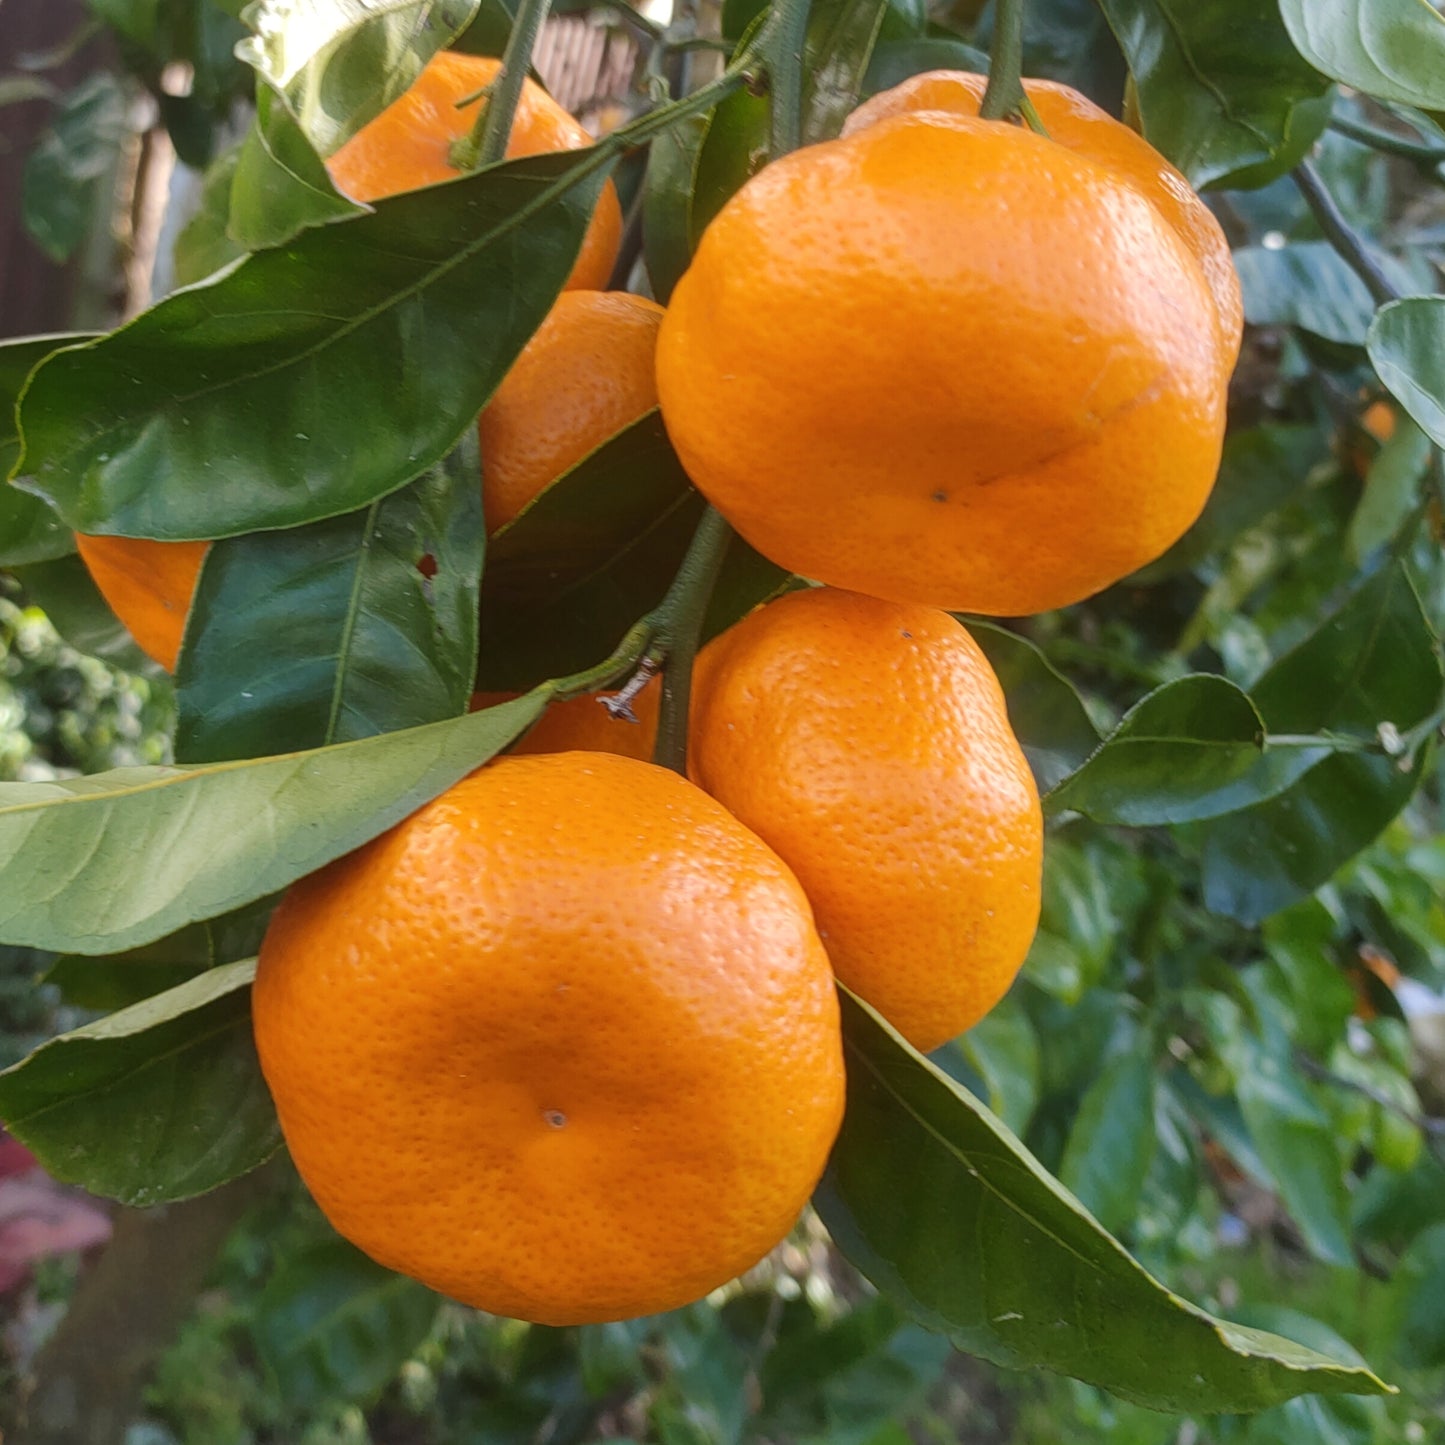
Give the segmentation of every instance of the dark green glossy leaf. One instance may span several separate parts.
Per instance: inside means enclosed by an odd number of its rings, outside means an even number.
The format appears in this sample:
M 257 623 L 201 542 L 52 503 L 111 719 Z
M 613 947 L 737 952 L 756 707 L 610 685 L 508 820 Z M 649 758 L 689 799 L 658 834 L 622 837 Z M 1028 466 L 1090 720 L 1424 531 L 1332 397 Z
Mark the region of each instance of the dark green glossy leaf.
M 1136 1220 L 1139 1200 L 1155 1149 L 1155 1072 L 1153 1058 L 1136 1042 L 1135 1046 L 1111 1059 L 1083 1095 L 1060 1166 L 1059 1181 L 1093 1214 L 1103 1228 L 1119 1232 Z
M 1168 1411 L 1255 1410 L 1307 1391 L 1378 1393 L 1386 1388 L 1367 1370 L 1339 1365 L 1287 1340 L 1217 1320 L 1164 1289 L 1143 1270 L 981 1104 L 914 1052 L 865 1005 L 844 999 L 849 1103 L 844 1125 L 815 1201 L 836 1243 L 877 1286 L 922 1324 L 947 1334 L 962 1349 L 1007 1366 L 1041 1366 L 1096 1383 L 1130 1400 Z
M 1371 360 L 1382 380 L 1410 416 L 1437 446 L 1445 446 L 1445 297 L 1427 297 L 1391 302 L 1381 308 L 1370 328 L 1366 346 Z
M 1280 14 L 1297 49 L 1319 72 L 1375 98 L 1429 110 L 1445 110 L 1445 21 L 1436 9 L 1420 0 L 1299 0 L 1280 0 Z
M 487 691 L 507 691 L 529 686 L 542 677 L 574 672 L 605 656 L 639 617 L 660 601 L 681 560 L 704 507 L 673 452 L 656 410 L 616 435 L 547 488 L 491 540 L 482 592 L 479 686 Z
M 268 1282 L 257 1303 L 251 1332 L 261 1358 L 289 1408 L 308 1409 L 340 1399 L 365 1402 L 381 1392 L 425 1337 L 441 1303 L 438 1296 L 419 1283 L 378 1265 L 343 1239 L 322 1241 L 288 1260 Z
M 466 711 L 475 673 L 483 535 L 476 430 L 469 427 L 461 446 L 425 476 L 365 510 L 278 534 L 252 534 L 218 543 L 209 551 L 191 609 L 178 668 L 176 757 L 182 761 L 216 761 L 312 748 L 456 717 Z
M 43 610 L 59 635 L 79 652 L 99 657 L 126 671 L 155 674 L 158 670 L 139 648 L 100 594 L 79 556 L 73 554 L 13 569 L 29 599 Z
M 500 56 L 504 51 L 511 29 L 516 9 L 515 0 L 481 0 L 472 21 L 451 43 L 450 48 L 484 56 Z M 554 14 L 568 8 L 562 5 L 553 5 Z
M 1198 673 L 1164 685 L 1136 704 L 1081 767 L 1050 791 L 1045 801 L 1048 811 L 1074 810 L 1101 822 L 1140 826 L 1187 822 L 1239 807 L 1254 799 L 1240 788 L 1262 757 L 1264 724 L 1247 695 L 1223 677 Z M 1259 786 L 1278 791 L 1275 774 L 1261 769 Z
M 242 147 L 233 191 L 232 236 L 248 251 L 281 244 L 302 229 L 352 213 L 358 208 L 334 190 L 322 161 L 409 87 L 428 59 L 472 20 L 478 0 L 395 0 L 381 7 L 350 0 L 266 0 L 252 18 L 257 37 L 241 47 L 240 56 L 254 67 L 258 80 L 258 116 Z
M 1306 482 L 1314 468 L 1329 457 L 1329 434 L 1321 428 L 1304 425 L 1263 425 L 1227 436 L 1218 478 L 1199 520 L 1159 561 L 1136 574 L 1136 580 L 1146 583 L 1196 566 L 1282 505 Z
M 1347 538 L 1351 557 L 1359 564 L 1375 550 L 1394 538 L 1416 507 L 1421 483 L 1428 467 L 1431 451 L 1430 440 L 1408 416 L 1399 418 L 1394 432 L 1381 448 L 1367 470 L 1360 502 L 1351 520 Z
M 1233 254 L 1244 297 L 1246 319 L 1253 325 L 1293 325 L 1330 341 L 1349 346 L 1363 346 L 1376 306 L 1363 282 L 1329 242 L 1296 242 L 1273 250 L 1259 245 L 1242 248 Z
M 257 955 L 277 897 L 268 897 L 221 917 L 190 925 L 166 937 L 135 949 L 105 956 L 62 955 L 46 970 L 45 981 L 59 987 L 68 1004 L 99 1012 L 108 1012 L 134 1005 L 213 967 Z
M 0 482 L 0 566 L 16 566 L 65 556 L 74 550 L 72 534 L 46 503 L 10 484 Z M 91 339 L 85 335 L 70 333 L 0 342 L 0 476 L 9 476 L 19 456 L 19 437 L 14 418 L 17 400 L 31 371 L 47 356 L 60 347 Z
M 245 960 L 208 971 L 171 990 L 57 1038 L 0 1075 L 0 1120 L 37 1155 L 52 1177 L 130 1205 L 147 1206 L 200 1194 L 264 1162 L 281 1144 L 280 1130 L 256 1059 L 248 998 L 255 960 Z
M 1095 0 L 1030 0 L 1024 10 L 1023 75 L 1058 81 L 1080 91 L 1112 114 L 1120 113 L 1127 72 L 1125 61 L 1106 18 Z M 981 73 L 988 72 L 987 53 L 993 42 L 997 5 L 989 5 L 971 38 L 984 53 L 982 61 L 961 67 Z
M 810 13 L 804 60 L 803 133 L 805 143 L 837 137 L 844 121 L 860 100 L 871 56 L 890 7 L 887 0 L 814 0 Z
M 998 625 L 981 619 L 964 618 L 969 631 L 988 658 L 1006 695 L 1010 722 L 1027 757 L 1041 792 L 1046 792 L 1081 767 L 1099 745 L 1100 737 L 1079 695 L 1032 642 Z
M 1253 699 L 1273 736 L 1337 734 L 1371 748 L 1379 746 L 1382 726 L 1389 738 L 1407 739 L 1412 730 L 1428 725 L 1442 705 L 1442 679 L 1436 640 L 1405 570 L 1394 564 L 1366 579 L 1319 629 L 1265 672 L 1253 690 Z M 1204 825 L 1204 889 L 1209 908 L 1254 923 L 1313 891 L 1376 836 L 1408 800 L 1419 780 L 1422 754 L 1410 759 L 1408 742 L 1400 742 L 1404 752 L 1336 751 L 1314 761 L 1284 792 L 1264 803 Z
M 654 138 L 649 148 L 643 195 L 644 255 L 654 297 L 666 306 L 676 284 L 690 264 L 693 250 L 692 209 L 699 157 L 712 120 L 708 115 L 692 116 Z
M 548 310 L 572 266 L 608 166 L 590 151 L 517 160 L 458 181 L 397 197 L 352 222 L 304 233 L 286 247 L 249 256 L 218 278 L 177 293 L 110 337 L 53 355 L 34 375 L 21 402 L 22 463 L 34 487 L 78 530 L 180 539 L 301 525 L 367 506 L 437 463 L 456 444 Z
M 1210 185 L 1253 186 L 1277 177 L 1301 159 L 1328 122 L 1327 84 L 1297 53 L 1274 5 L 1201 5 L 1192 0 L 1100 0 L 1137 84 L 1139 111 L 1146 137 L 1198 188 Z
M 64 952 L 111 953 L 142 944 L 270 894 L 389 828 L 500 751 L 539 716 L 547 695 L 538 693 L 459 719 L 308 752 L 209 766 L 128 768 L 61 782 L 0 784 L 0 940 Z
M 769 158 L 769 108 L 767 99 L 743 89 L 726 96 L 714 110 L 697 160 L 693 199 L 689 219 L 691 243 L 694 251 L 705 229 L 727 201 Z
M 701 640 L 704 644 L 734 624 L 758 606 L 805 584 L 754 549 L 739 536 L 733 535 L 704 617 Z
M 1240 1061 L 1234 1075 L 1236 1096 L 1250 1135 L 1291 1215 L 1316 1257 L 1338 1264 L 1349 1264 L 1353 1259 L 1348 1232 L 1348 1200 L 1343 1178 L 1343 1163 L 1330 1119 L 1293 1067 L 1285 1041 L 1270 1047 L 1262 1040 L 1246 1033 L 1236 1041 Z
M 117 77 L 103 71 L 86 77 L 67 97 L 26 159 L 20 210 L 26 230 L 53 261 L 65 262 L 94 226 L 105 224 L 106 202 L 100 188 L 117 164 L 121 145 L 130 131 L 127 96 Z
M 1027 1013 L 1013 992 L 949 1047 L 958 1051 L 981 1079 L 988 1105 L 1015 1134 L 1022 1135 L 1031 1120 L 1040 1090 L 1039 1041 Z M 940 1060 L 940 1066 L 947 1069 L 947 1063 Z
M 873 50 L 861 89 L 863 95 L 869 96 L 893 87 L 915 75 L 938 69 L 948 69 L 979 73 L 987 73 L 988 58 L 986 53 L 958 39 L 941 36 L 928 36 L 919 38 L 880 42 Z
M 175 281 L 178 286 L 194 284 L 210 276 L 241 256 L 244 250 L 228 234 L 231 189 L 240 157 L 240 147 L 234 147 L 216 159 L 206 171 L 198 207 L 177 236 L 173 254 Z

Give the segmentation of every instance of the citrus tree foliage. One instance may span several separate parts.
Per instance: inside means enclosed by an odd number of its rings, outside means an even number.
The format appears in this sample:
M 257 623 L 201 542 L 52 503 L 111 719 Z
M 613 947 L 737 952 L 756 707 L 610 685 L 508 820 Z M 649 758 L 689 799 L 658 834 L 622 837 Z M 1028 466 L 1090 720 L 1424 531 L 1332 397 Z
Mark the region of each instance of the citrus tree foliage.
M 638 1428 L 665 1438 L 826 1437 L 864 1396 L 873 1432 L 922 1400 L 957 1349 L 1002 1366 L 1043 1366 L 1156 1410 L 1236 1417 L 1209 1426 L 1222 1441 L 1395 1439 L 1381 1381 L 1329 1326 L 1256 1297 L 1232 1302 L 1198 1266 L 1259 1199 L 1296 1258 L 1389 1278 L 1392 1359 L 1415 1370 L 1445 1365 L 1445 1137 L 1418 1085 L 1402 996 L 1445 983 L 1440 623 L 1445 614 L 1445 304 L 1429 267 L 1445 148 L 1445 21 L 1415 0 L 1186 4 L 1181 0 L 1032 0 L 1023 15 L 1024 73 L 1061 78 L 1137 124 L 1214 204 L 1234 246 L 1249 323 L 1220 479 L 1202 519 L 1163 559 L 1082 606 L 1012 624 L 968 620 L 1000 676 L 1049 818 L 1043 924 L 1022 978 L 1003 1005 L 959 1041 L 923 1059 L 863 1004 L 845 999 L 849 1111 L 815 1207 L 830 1239 L 877 1291 L 853 1307 L 800 1266 L 666 1321 L 503 1339 L 476 1371 L 520 1418 L 553 1401 L 553 1440 L 600 1429 L 601 1401 L 641 1391 L 646 1350 L 667 1363 Z M 53 977 L 108 1012 L 0 1074 L 0 1115 L 58 1177 L 139 1205 L 187 1197 L 265 1161 L 279 1139 L 245 1024 L 251 958 L 272 899 L 289 883 L 374 836 L 519 737 L 550 699 L 627 677 L 648 641 L 636 625 L 668 595 L 702 511 L 654 415 L 616 435 L 484 547 L 474 454 L 457 444 L 559 292 L 605 179 L 617 177 L 634 210 L 622 279 L 665 300 L 721 202 L 779 146 L 833 136 L 858 99 L 927 68 L 985 66 L 1016 11 L 850 0 L 724 5 L 721 77 L 689 89 L 684 34 L 635 20 L 652 82 L 631 123 L 586 151 L 488 165 L 449 184 L 359 209 L 333 191 L 322 162 L 445 45 L 498 53 L 512 22 L 500 1 L 216 5 L 196 0 L 182 42 L 144 6 L 95 5 L 133 55 L 196 62 L 195 102 L 166 122 L 192 137 L 236 83 L 231 44 L 253 73 L 256 115 L 237 152 L 219 158 L 177 264 L 193 282 L 110 335 L 27 339 L 0 345 L 0 448 L 14 483 L 0 492 L 0 562 L 82 646 L 97 609 L 72 558 L 72 530 L 215 542 L 203 570 L 176 677 L 178 762 L 0 784 L 0 941 L 53 954 Z M 320 1235 L 305 1240 L 258 1299 L 257 1350 L 293 1401 L 372 1396 L 439 1330 L 436 1299 Z M 734 541 L 703 622 L 708 637 L 792 580 Z M 55 127 L 110 124 L 98 89 L 67 101 Z M 467 717 L 472 684 L 522 698 Z M 370 564 L 375 551 L 436 566 Z

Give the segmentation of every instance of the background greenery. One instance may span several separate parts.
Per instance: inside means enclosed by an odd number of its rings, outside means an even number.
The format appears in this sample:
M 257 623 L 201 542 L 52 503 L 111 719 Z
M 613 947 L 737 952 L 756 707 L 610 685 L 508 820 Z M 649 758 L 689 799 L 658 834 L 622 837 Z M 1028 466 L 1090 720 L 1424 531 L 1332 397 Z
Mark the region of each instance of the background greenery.
M 1209 193 L 1236 249 L 1249 320 L 1221 483 L 1204 519 L 1165 559 L 1085 605 L 1006 627 L 979 625 L 1052 808 L 1043 927 L 1021 979 L 1000 1009 L 935 1060 L 983 1099 L 1154 1274 L 1207 1309 L 1372 1366 L 1400 1389 L 1389 1398 L 1307 1396 L 1248 1417 L 1159 1415 L 1060 1377 L 1000 1371 L 954 1351 L 862 1281 L 812 1216 L 762 1267 L 709 1301 L 657 1320 L 562 1332 L 480 1317 L 372 1265 L 332 1234 L 283 1165 L 272 1169 L 155 1374 L 127 1443 L 654 1440 L 663 1442 L 976 1440 L 1368 1445 L 1445 1439 L 1445 1080 L 1429 994 L 1445 988 L 1445 763 L 1430 742 L 1441 726 L 1437 630 L 1445 613 L 1445 499 L 1438 450 L 1384 390 L 1365 344 L 1378 301 L 1289 172 L 1305 153 L 1388 283 L 1403 295 L 1433 289 L 1442 239 L 1439 179 L 1445 136 L 1397 76 L 1377 103 L 1329 86 L 1264 6 L 1032 0 L 1027 12 L 1026 72 L 1053 75 L 1141 116 L 1148 134 Z M 141 665 L 63 547 L 0 574 L 0 779 L 40 780 L 168 759 L 178 709 L 170 682 Z M 80 245 L 104 169 L 95 156 L 119 144 L 115 96 L 149 87 L 177 55 L 197 65 L 191 97 L 167 97 L 159 113 L 184 160 L 205 163 L 247 75 L 229 56 L 240 29 L 226 5 L 97 3 L 91 8 L 117 39 L 119 61 L 55 103 L 55 138 L 38 148 L 24 215 L 52 256 Z M 660 291 L 720 197 L 739 181 L 759 123 L 741 95 L 725 102 L 699 139 L 688 189 L 652 173 L 647 258 Z M 864 45 L 848 40 L 848 5 L 812 46 L 853 58 L 866 91 L 932 64 L 963 64 L 993 37 L 988 6 L 933 13 L 898 4 Z M 0 948 L 0 1062 L 117 1003 L 92 969 L 30 949 Z M 1240 694 L 1245 689 L 1274 736 L 1337 740 L 1328 757 L 1311 751 L 1291 787 L 1232 812 L 1200 805 L 1238 783 L 1259 715 L 1222 727 Z M 75 1284 L 75 1261 L 46 1263 L 13 1295 L 2 1391 L 20 1380 Z M 180 237 L 179 275 L 203 276 L 228 255 L 221 212 L 203 210 Z M 600 655 L 574 639 L 579 655 L 525 663 L 558 672 Z M 723 33 L 740 36 L 757 7 L 728 6 Z M 488 585 L 526 590 L 500 563 Z M 824 127 L 832 101 L 823 94 L 809 113 Z M 1206 115 L 1211 84 L 1230 120 Z

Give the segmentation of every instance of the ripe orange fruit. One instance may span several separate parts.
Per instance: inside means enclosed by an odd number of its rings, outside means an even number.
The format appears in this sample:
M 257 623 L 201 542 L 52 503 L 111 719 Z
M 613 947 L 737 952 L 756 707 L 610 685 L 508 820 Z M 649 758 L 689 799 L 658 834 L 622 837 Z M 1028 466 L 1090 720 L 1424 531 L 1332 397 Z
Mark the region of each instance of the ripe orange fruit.
M 1239 295 L 1224 239 L 1206 209 L 1136 135 L 1060 87 L 1029 86 L 1058 139 L 965 113 L 982 87 L 975 77 L 921 77 L 860 111 L 850 135 L 787 155 L 749 180 L 714 219 L 670 302 L 658 342 L 658 386 L 663 418 L 690 477 L 746 539 L 777 563 L 811 578 L 888 599 L 997 614 L 1028 614 L 1080 600 L 1160 555 L 1196 518 L 1216 476 L 1223 434 L 1226 384 L 1239 348 Z
M 371 202 L 459 176 L 449 157 L 452 143 L 471 134 L 483 100 L 459 107 L 457 101 L 476 94 L 493 81 L 502 67 L 499 59 L 442 51 L 433 55 L 408 90 L 364 126 L 325 162 L 336 188 L 356 201 Z M 529 77 L 524 83 L 505 154 L 511 158 L 584 148 L 593 140 L 576 120 Z M 620 206 L 611 180 L 603 190 L 567 286 L 599 289 L 607 284 L 620 247 L 622 224 Z
M 480 416 L 479 429 L 483 474 L 484 511 L 489 532 L 509 523 L 541 490 L 608 439 L 656 406 L 655 349 L 663 308 L 651 300 L 627 293 L 578 290 L 564 293 L 525 347 Z
M 690 723 L 689 774 L 778 853 L 803 883 L 838 978 L 881 1012 L 917 1049 L 929 1051 L 979 1021 L 1006 992 L 1031 945 L 1040 911 L 1042 820 L 1036 786 L 1007 718 L 1004 697 L 987 660 L 962 625 L 943 611 L 830 589 L 791 593 L 749 615 L 702 651 L 698 660 Z
M 637 723 L 614 717 L 601 703 L 599 694 L 589 694 L 550 704 L 539 720 L 508 750 L 511 755 L 533 755 L 575 751 L 603 752 L 647 762 L 652 758 L 657 736 L 661 695 L 661 678 L 655 676 L 631 702 Z M 472 712 L 515 698 L 517 693 L 474 693 L 471 702 Z
M 296 1166 L 334 1227 L 377 1260 L 464 1302 L 502 1314 L 555 1325 L 626 1318 L 681 1306 L 747 1269 L 784 1236 L 818 1179 L 842 1115 L 843 1077 L 836 994 L 805 896 L 785 864 L 719 805 L 676 774 L 627 758 L 577 752 L 502 759 L 478 771 L 385 835 L 290 888 L 261 947 L 254 992 L 256 1046 Z
M 142 650 L 168 671 L 175 671 L 186 618 L 209 542 L 166 542 L 144 539 L 76 534 L 77 550 L 99 591 Z

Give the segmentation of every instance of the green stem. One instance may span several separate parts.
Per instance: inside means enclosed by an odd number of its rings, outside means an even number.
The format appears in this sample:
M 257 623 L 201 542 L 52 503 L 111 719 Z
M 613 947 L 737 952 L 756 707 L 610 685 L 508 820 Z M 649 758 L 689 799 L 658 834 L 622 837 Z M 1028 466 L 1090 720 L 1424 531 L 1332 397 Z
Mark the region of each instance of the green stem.
M 1382 152 L 1410 160 L 1432 172 L 1445 161 L 1445 146 L 1413 139 L 1367 125 L 1345 117 L 1333 117 L 1330 122 L 1331 129 L 1351 140 Z
M 543 684 L 552 699 L 559 701 L 598 691 L 619 681 L 641 663 L 657 631 L 654 612 L 642 618 L 631 628 L 607 659 L 588 669 Z
M 1400 293 L 1381 268 L 1360 234 L 1346 220 L 1312 163 L 1306 161 L 1297 166 L 1292 173 L 1293 179 L 1326 238 L 1365 284 L 1377 306 L 1399 299 Z
M 658 624 L 649 656 L 662 652 L 666 657 L 658 732 L 653 759 L 661 765 L 685 774 L 689 707 L 692 672 L 707 606 L 733 534 L 731 527 L 716 509 L 707 507 L 669 592 L 654 616 Z
M 807 27 L 812 0 L 775 0 L 770 22 L 758 36 L 767 64 L 770 87 L 770 152 L 774 160 L 797 149 L 802 143 L 803 69 Z
M 1017 112 L 1024 99 L 1022 84 L 1023 12 L 1024 0 L 997 0 L 988 79 L 979 114 L 985 121 L 1002 119 Z
M 464 174 L 499 161 L 504 157 L 516 110 L 531 62 L 532 53 L 550 7 L 550 0 L 521 0 L 502 58 L 501 70 L 490 88 L 470 135 L 452 148 L 451 161 Z

